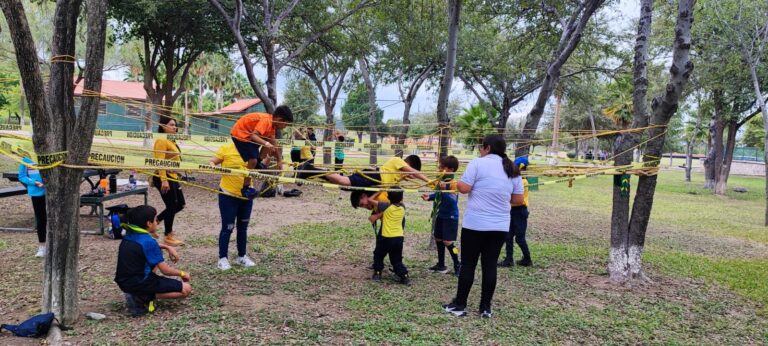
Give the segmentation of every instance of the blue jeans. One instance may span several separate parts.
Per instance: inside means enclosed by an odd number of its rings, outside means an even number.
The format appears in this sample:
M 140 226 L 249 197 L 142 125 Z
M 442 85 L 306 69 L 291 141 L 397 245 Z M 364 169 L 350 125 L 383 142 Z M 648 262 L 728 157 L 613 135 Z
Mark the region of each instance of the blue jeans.
M 219 206 L 222 226 L 219 238 L 219 258 L 226 258 L 228 255 L 228 246 L 232 232 L 236 227 L 237 233 L 236 235 L 237 243 L 238 256 L 245 256 L 247 249 L 247 230 L 253 204 L 253 200 L 244 200 L 223 194 L 219 194 Z

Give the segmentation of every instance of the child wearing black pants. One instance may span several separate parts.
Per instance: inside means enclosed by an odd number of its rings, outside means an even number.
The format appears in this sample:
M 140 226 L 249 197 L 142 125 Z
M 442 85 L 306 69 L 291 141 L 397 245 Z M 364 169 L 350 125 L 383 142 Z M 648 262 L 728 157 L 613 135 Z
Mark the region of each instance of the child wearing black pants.
M 455 192 L 447 192 L 447 190 L 456 190 L 456 183 L 453 173 L 457 171 L 459 166 L 459 162 L 457 158 L 451 155 L 439 159 L 438 168 L 443 175 L 435 187 L 435 192 L 429 195 L 425 194 L 421 198 L 426 201 L 433 201 L 432 219 L 433 233 L 437 249 L 438 260 L 437 264 L 429 268 L 430 271 L 438 273 L 447 273 L 448 269 L 445 265 L 444 261 L 446 247 L 452 259 L 454 270 L 454 275 L 458 277 L 460 268 L 460 264 L 458 256 L 460 250 L 454 245 L 457 239 L 459 211 L 458 204 L 458 194 Z
M 372 279 L 376 281 L 380 281 L 382 277 L 382 271 L 384 267 L 383 259 L 388 255 L 394 272 L 399 279 L 399 282 L 406 285 L 410 285 L 410 280 L 406 266 L 403 264 L 404 224 L 405 208 L 402 203 L 403 195 L 403 191 L 390 191 L 388 195 L 390 203 L 382 202 L 371 199 L 371 204 L 373 202 L 374 214 L 369 217 L 369 222 L 374 223 L 380 219 L 382 220 L 380 228 L 377 235 L 376 246 L 374 252 L 374 273 Z

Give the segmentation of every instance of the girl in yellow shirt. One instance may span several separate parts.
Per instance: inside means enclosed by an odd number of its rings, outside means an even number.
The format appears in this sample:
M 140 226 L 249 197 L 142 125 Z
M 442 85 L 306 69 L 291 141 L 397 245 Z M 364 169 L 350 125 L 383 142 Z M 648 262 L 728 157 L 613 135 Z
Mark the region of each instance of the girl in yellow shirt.
M 157 217 L 158 222 L 164 222 L 164 243 L 170 246 L 178 246 L 184 244 L 183 241 L 179 240 L 173 230 L 175 215 L 185 207 L 185 199 L 179 183 L 175 180 L 179 180 L 179 173 L 168 170 L 156 170 L 151 182 L 159 191 L 166 208 Z M 158 138 L 154 144 L 154 159 L 173 160 L 180 161 L 181 150 L 174 141 Z M 158 133 L 176 133 L 177 129 L 175 120 L 169 117 L 161 116 L 158 128 Z
M 228 247 L 233 228 L 237 231 L 236 236 L 238 256 L 235 263 L 249 268 L 256 264 L 247 256 L 247 230 L 253 205 L 253 199 L 242 199 L 242 190 L 244 182 L 244 177 L 237 175 L 222 175 L 220 184 L 219 205 L 222 226 L 219 237 L 219 252 L 218 269 L 227 271 L 231 268 L 228 258 Z M 247 170 L 246 164 L 233 144 L 226 144 L 219 149 L 209 163 L 214 166 L 219 164 L 223 168 Z

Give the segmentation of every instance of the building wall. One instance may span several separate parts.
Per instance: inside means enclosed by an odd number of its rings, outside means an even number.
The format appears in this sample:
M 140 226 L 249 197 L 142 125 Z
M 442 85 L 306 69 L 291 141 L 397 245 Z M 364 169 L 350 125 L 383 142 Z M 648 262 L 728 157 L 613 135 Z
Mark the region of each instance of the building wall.
M 124 131 L 144 131 L 145 119 L 147 112 L 145 105 L 127 104 L 117 103 L 102 100 L 99 110 L 97 120 L 97 129 Z M 159 117 L 153 111 L 152 115 L 153 127 L 152 131 L 156 131 L 156 125 Z M 80 97 L 75 97 L 75 112 L 79 112 L 80 106 Z
M 253 112 L 266 112 L 264 105 L 260 103 L 251 107 L 240 113 L 231 113 L 221 116 L 210 116 L 191 115 L 191 121 L 190 134 L 197 135 L 228 136 L 230 135 L 231 129 L 236 119 L 245 114 Z
M 198 116 L 192 115 L 190 121 L 191 121 L 190 134 L 195 135 L 225 136 L 229 136 L 233 125 L 234 125 L 235 120 L 231 120 L 213 116 Z M 242 113 L 233 114 L 239 117 Z

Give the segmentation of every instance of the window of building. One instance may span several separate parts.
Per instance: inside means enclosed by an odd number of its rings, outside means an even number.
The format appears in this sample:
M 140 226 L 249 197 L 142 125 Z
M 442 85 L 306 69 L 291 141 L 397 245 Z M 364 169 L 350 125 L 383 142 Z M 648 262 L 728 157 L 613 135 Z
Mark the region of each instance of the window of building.
M 209 119 L 210 129 L 214 129 L 218 130 L 219 128 L 219 119 Z

